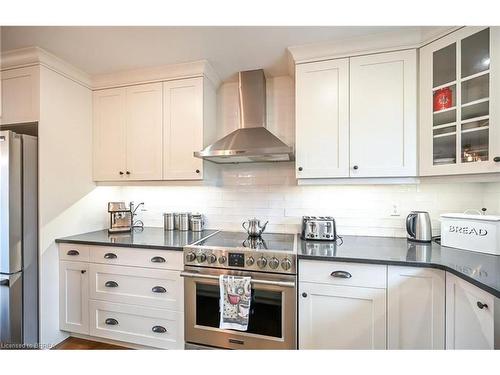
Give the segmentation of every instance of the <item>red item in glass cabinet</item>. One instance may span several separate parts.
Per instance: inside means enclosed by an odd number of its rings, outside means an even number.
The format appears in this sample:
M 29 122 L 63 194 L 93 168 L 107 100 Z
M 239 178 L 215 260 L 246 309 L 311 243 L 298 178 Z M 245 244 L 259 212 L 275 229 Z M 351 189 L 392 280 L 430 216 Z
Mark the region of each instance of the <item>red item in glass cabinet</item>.
M 439 89 L 434 92 L 433 101 L 433 111 L 438 111 L 446 109 L 452 107 L 452 90 L 448 87 L 440 89 Z

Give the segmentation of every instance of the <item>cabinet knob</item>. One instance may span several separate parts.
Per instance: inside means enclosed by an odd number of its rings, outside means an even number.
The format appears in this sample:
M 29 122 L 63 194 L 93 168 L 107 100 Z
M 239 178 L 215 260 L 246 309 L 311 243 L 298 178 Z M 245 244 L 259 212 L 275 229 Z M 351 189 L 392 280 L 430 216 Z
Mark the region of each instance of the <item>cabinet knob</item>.
M 354 170 L 358 170 L 359 168 L 359 166 L 358 165 L 354 165 L 353 168 Z
M 303 292 L 302 295 L 303 298 L 306 298 L 308 296 L 307 293 Z
M 484 304 L 479 301 L 477 303 L 478 308 L 481 309 L 486 308 L 487 310 L 488 306 L 487 304 Z
M 198 174 L 200 173 L 200 170 L 198 169 L 197 168 L 195 172 Z
M 86 272 L 86 270 L 81 270 L 81 274 L 85 274 Z
M 123 171 L 119 171 L 119 175 L 123 175 L 125 173 Z
M 79 254 L 80 253 L 76 250 L 69 250 L 67 253 L 68 256 L 78 256 Z
M 493 158 L 493 161 L 496 162 L 500 162 L 500 156 L 497 156 Z
M 298 167 L 298 171 L 302 171 L 304 169 L 302 167 Z
M 129 175 L 132 173 L 130 171 L 126 171 L 126 174 Z
M 117 257 L 117 255 L 113 253 L 107 253 L 104 255 L 104 259 L 116 259 Z

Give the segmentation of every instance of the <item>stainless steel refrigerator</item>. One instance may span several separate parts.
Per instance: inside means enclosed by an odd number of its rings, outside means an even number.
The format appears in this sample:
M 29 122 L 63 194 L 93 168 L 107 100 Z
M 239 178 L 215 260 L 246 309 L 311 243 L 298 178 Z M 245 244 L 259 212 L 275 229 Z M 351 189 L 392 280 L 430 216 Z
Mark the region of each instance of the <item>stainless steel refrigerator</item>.
M 11 131 L 0 131 L 0 314 L 0 348 L 11 348 L 36 347 L 38 343 L 38 222 L 37 143 L 37 137 L 17 134 Z

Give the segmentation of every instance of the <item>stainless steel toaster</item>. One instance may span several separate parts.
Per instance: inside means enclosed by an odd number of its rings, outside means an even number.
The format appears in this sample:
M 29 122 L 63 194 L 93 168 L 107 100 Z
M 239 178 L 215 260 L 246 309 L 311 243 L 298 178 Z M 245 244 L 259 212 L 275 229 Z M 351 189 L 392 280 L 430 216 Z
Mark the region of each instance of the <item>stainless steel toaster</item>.
M 337 237 L 335 219 L 329 216 L 322 216 L 318 217 L 314 216 L 302 216 L 302 228 L 301 235 L 302 239 L 309 240 L 314 240 L 335 241 Z

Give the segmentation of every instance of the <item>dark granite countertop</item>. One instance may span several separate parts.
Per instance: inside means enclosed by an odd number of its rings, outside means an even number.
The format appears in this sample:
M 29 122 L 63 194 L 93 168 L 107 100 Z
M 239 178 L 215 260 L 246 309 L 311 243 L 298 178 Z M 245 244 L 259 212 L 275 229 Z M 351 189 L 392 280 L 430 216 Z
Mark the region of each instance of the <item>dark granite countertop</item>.
M 357 236 L 343 236 L 343 244 L 337 245 L 331 242 L 313 241 L 304 241 L 299 239 L 298 248 L 298 259 L 304 259 L 351 262 L 428 267 L 442 269 L 452 273 L 488 292 L 500 298 L 500 256 L 485 254 L 441 246 L 435 242 L 427 244 L 414 243 L 403 238 Z
M 67 243 L 93 245 L 113 246 L 170 250 L 182 250 L 184 246 L 194 243 L 218 231 L 215 230 L 205 230 L 201 232 L 181 231 L 164 231 L 163 228 L 149 227 L 142 229 L 135 229 L 131 232 L 109 234 L 107 230 L 102 230 L 56 239 L 55 243 Z

